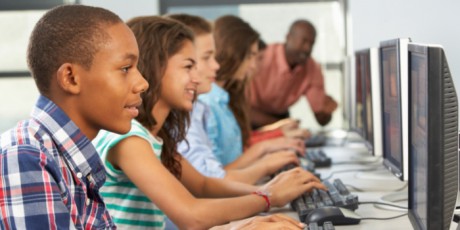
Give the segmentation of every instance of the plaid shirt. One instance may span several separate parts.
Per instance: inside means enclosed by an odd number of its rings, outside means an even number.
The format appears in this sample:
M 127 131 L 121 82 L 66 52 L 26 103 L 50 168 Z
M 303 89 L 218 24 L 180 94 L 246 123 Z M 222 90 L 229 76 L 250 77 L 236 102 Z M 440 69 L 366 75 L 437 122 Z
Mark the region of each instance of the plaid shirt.
M 0 135 L 0 205 L 1 229 L 116 229 L 99 193 L 99 189 L 105 181 L 105 172 L 104 167 L 92 143 L 58 106 L 44 96 L 40 96 L 32 113 L 32 118 L 18 123 L 16 127 Z

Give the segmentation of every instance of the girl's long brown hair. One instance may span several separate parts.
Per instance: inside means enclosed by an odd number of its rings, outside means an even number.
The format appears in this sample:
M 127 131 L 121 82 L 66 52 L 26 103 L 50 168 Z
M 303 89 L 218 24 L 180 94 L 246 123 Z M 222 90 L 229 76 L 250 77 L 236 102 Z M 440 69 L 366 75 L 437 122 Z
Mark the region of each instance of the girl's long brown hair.
M 131 19 L 127 24 L 133 32 L 137 40 L 140 52 L 140 56 L 138 68 L 144 78 L 148 81 L 150 86 L 142 96 L 143 103 L 139 110 L 139 115 L 136 119 L 144 126 L 151 131 L 157 123 L 152 114 L 152 110 L 161 95 L 161 83 L 169 58 L 178 52 L 183 46 L 186 41 L 193 41 L 194 37 L 192 31 L 188 29 L 185 25 L 175 20 L 165 18 L 158 16 L 145 16 Z M 190 120 L 188 112 L 172 109 L 158 133 L 158 135 L 163 141 L 161 160 L 165 167 L 179 179 L 181 174 L 180 154 L 177 153 L 176 147 L 179 142 L 185 139 L 186 129 Z
M 241 129 L 243 142 L 243 146 L 247 146 L 249 141 L 251 129 L 249 117 L 249 110 L 245 95 L 245 91 L 248 79 L 246 77 L 242 82 L 233 78 L 235 74 L 245 59 L 249 57 L 250 53 L 251 45 L 259 40 L 259 34 L 249 24 L 238 17 L 229 15 L 218 18 L 215 22 L 214 27 L 214 37 L 216 44 L 216 61 L 220 64 L 220 68 L 217 72 L 216 81 L 225 81 L 223 88 L 229 93 L 230 99 L 229 105 Z

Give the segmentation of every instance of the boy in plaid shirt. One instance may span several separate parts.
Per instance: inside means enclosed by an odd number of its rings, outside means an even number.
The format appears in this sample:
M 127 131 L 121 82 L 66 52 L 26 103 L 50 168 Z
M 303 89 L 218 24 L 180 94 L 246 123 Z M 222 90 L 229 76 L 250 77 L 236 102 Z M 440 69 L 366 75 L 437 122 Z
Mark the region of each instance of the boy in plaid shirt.
M 99 189 L 105 182 L 104 166 L 91 142 L 101 128 L 119 133 L 127 133 L 131 127 L 131 120 L 139 114 L 137 108 L 141 103 L 140 94 L 148 88 L 148 84 L 137 70 L 139 52 L 136 40 L 132 32 L 116 14 L 101 8 L 78 5 L 63 5 L 48 11 L 37 23 L 30 38 L 27 56 L 29 68 L 39 90 L 40 95 L 29 120 L 19 122 L 16 127 L 0 135 L 0 229 L 109 229 L 116 228 L 99 193 Z

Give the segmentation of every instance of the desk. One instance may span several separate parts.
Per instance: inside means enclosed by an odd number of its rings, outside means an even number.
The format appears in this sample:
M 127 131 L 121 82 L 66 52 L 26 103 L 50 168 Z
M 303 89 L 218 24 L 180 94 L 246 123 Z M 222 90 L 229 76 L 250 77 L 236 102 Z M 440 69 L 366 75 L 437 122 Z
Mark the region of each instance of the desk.
M 328 177 L 331 181 L 336 178 L 340 178 L 353 194 L 358 195 L 359 202 L 374 201 L 379 201 L 382 196 L 399 191 L 407 193 L 407 182 L 402 182 L 394 176 L 382 166 L 381 159 L 370 157 L 363 149 L 332 146 L 323 147 L 323 150 L 333 161 L 331 168 L 317 168 L 316 171 L 320 172 L 322 178 Z M 360 224 L 356 225 L 342 226 L 335 226 L 337 230 L 346 229 L 367 229 L 378 230 L 399 229 L 404 230 L 413 228 L 407 215 L 396 219 L 384 220 L 361 220 Z M 397 216 L 405 212 L 394 210 L 388 210 L 377 207 L 372 204 L 360 204 L 358 209 L 354 211 L 363 218 L 369 217 L 382 218 Z M 298 219 L 297 213 L 287 208 L 274 212 L 281 212 L 294 218 Z M 374 171 L 359 172 L 360 169 L 370 169 L 375 167 Z M 450 230 L 456 230 L 457 224 L 452 222 Z M 397 204 L 403 206 L 407 206 L 407 200 Z M 368 163 L 351 163 L 359 161 L 364 161 Z M 353 187 L 357 187 L 360 191 L 355 190 Z M 381 206 L 386 207 L 391 208 L 388 206 Z

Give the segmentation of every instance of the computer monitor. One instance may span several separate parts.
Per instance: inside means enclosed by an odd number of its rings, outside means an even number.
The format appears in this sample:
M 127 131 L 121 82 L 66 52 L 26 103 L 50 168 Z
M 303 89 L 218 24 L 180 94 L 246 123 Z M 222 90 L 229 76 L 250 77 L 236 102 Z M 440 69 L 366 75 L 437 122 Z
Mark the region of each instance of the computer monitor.
M 366 53 L 356 52 L 355 55 L 355 64 L 354 93 L 354 106 L 355 120 L 355 124 L 352 128 L 352 130 L 360 135 L 360 136 L 365 138 L 364 135 L 365 114 L 364 103 L 365 99 L 364 98 L 365 96 L 363 91 L 364 87 L 364 78 L 367 73 L 368 68 L 367 57 L 365 57 Z
M 458 100 L 446 58 L 442 47 L 433 45 L 409 44 L 408 50 L 409 64 L 410 103 L 409 148 L 410 153 L 409 176 L 409 218 L 414 229 L 437 229 L 449 229 L 456 203 L 458 188 Z
M 354 60 L 352 56 L 347 56 L 344 61 L 344 72 L 342 98 L 343 112 L 344 124 L 344 128 L 347 130 L 351 129 L 354 125 L 353 99 L 352 92 L 353 92 L 352 81 L 354 73 L 353 62 Z
M 370 152 L 375 156 L 381 156 L 382 152 L 381 119 L 381 110 L 379 80 L 379 63 L 378 48 L 374 47 L 360 50 L 355 52 L 356 74 L 356 81 L 361 83 L 356 85 L 361 87 L 360 100 L 355 101 L 360 104 L 361 109 L 356 111 L 361 113 L 356 118 L 362 122 L 362 129 L 360 129 L 361 134 L 365 141 L 365 143 Z M 355 91 L 359 93 L 359 90 Z
M 408 175 L 407 171 L 408 159 L 408 58 L 407 46 L 410 41 L 410 38 L 399 38 L 381 42 L 379 47 L 381 88 L 382 112 L 383 156 L 383 165 L 389 169 L 396 177 L 403 181 L 407 181 Z

